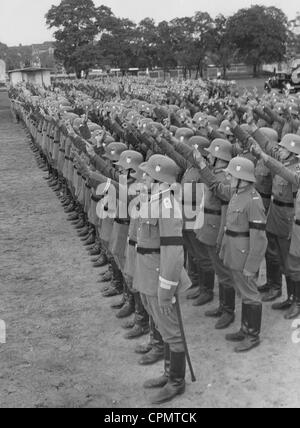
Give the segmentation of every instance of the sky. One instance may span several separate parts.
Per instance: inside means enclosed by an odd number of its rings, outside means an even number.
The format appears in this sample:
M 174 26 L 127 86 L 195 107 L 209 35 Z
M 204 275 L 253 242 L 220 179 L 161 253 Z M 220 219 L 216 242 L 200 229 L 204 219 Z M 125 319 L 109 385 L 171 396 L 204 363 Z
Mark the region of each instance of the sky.
M 146 17 L 154 18 L 158 22 L 164 20 L 170 20 L 176 17 L 191 16 L 197 11 L 207 12 L 214 18 L 217 14 L 221 13 L 226 16 L 233 14 L 240 8 L 249 7 L 253 4 L 259 4 L 267 6 L 275 6 L 280 8 L 285 12 L 289 19 L 295 18 L 296 12 L 300 11 L 300 4 L 299 0 L 253 0 L 252 2 L 248 0 L 213 0 L 209 1 L 205 0 L 93 0 L 96 6 L 103 4 L 111 8 L 114 14 L 119 17 L 125 17 L 137 22 Z M 21 44 L 28 45 L 53 40 L 52 33 L 46 26 L 45 19 L 45 15 L 52 5 L 58 5 L 61 0 L 0 0 L 0 42 L 12 46 Z

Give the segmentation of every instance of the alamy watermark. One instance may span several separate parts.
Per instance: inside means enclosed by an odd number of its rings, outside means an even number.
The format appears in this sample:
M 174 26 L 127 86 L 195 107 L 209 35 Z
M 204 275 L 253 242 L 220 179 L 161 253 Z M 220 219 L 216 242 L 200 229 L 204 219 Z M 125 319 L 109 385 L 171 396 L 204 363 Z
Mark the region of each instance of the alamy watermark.
M 297 319 L 293 321 L 291 328 L 294 330 L 295 330 L 292 334 L 292 343 L 295 344 L 300 344 L 300 319 Z
M 5 321 L 1 320 L 0 321 L 0 344 L 6 344 L 6 325 Z
M 174 218 L 179 219 L 183 218 L 187 221 L 192 221 L 204 212 L 204 205 L 205 187 L 203 183 L 186 183 L 182 185 L 177 183 L 170 185 L 163 183 L 153 183 L 149 189 L 145 184 L 137 182 L 129 184 L 126 176 L 121 176 L 117 185 L 110 180 L 99 185 L 96 191 L 97 196 L 102 196 L 96 207 L 97 216 L 101 219 L 109 218 L 113 219 L 117 218 L 124 219 L 132 218 L 153 219 L 161 218 L 166 219 Z

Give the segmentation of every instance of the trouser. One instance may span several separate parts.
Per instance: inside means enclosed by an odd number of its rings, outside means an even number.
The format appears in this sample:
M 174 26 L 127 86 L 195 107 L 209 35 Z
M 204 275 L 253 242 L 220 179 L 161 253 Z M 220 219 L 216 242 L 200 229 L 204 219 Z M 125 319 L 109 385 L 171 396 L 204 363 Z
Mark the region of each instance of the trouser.
M 291 254 L 289 254 L 287 260 L 288 267 L 291 279 L 295 282 L 300 282 L 300 257 L 295 256 Z
M 217 248 L 215 247 L 207 246 L 207 250 L 214 270 L 218 278 L 219 282 L 223 287 L 228 288 L 232 288 L 233 284 L 232 283 L 232 277 L 231 270 L 225 266 L 224 265 L 217 252 Z
M 233 285 L 236 290 L 237 294 L 241 297 L 243 302 L 246 303 L 261 302 L 261 296 L 258 290 L 256 277 L 249 278 L 244 275 L 243 272 L 232 270 L 231 272 L 233 280 Z
M 183 230 L 183 236 L 184 246 L 186 249 L 188 256 L 188 273 L 193 284 L 193 285 L 197 283 L 201 286 L 201 289 L 206 289 L 206 285 L 205 281 L 203 277 L 205 273 L 209 272 L 213 273 L 213 267 L 206 246 L 198 240 L 196 235 L 194 231 L 190 230 Z
M 220 305 L 224 311 L 230 313 L 234 313 L 235 309 L 235 292 L 231 270 L 225 266 L 220 258 L 216 247 L 207 246 L 208 252 L 210 258 L 215 272 L 218 278 L 219 286 L 219 295 Z
M 268 241 L 268 245 L 266 253 L 267 264 L 268 262 L 272 265 L 280 265 L 281 271 L 285 276 L 289 276 L 290 273 L 287 261 L 289 253 L 290 248 L 291 240 L 287 238 L 282 238 L 269 232 L 267 234 Z M 274 280 L 270 285 L 276 289 L 280 290 L 282 287 L 282 281 Z
M 141 299 L 144 306 L 148 313 L 152 318 L 165 343 L 169 344 L 171 352 L 184 352 L 184 346 L 181 334 L 177 313 L 174 304 L 171 314 L 168 316 L 164 315 L 160 309 L 157 296 L 148 296 L 142 293 L 141 294 Z
M 149 324 L 149 315 L 144 306 L 142 302 L 141 296 L 139 292 L 133 289 L 133 279 L 130 275 L 125 275 L 125 281 L 127 285 L 129 292 L 133 294 L 134 298 L 135 308 L 135 324 L 140 326 L 144 328 L 148 326 Z M 151 323 L 151 318 L 150 320 L 150 325 Z
M 193 287 L 194 286 L 199 286 L 201 283 L 201 278 L 199 274 L 199 266 L 197 263 L 196 259 L 194 259 L 188 252 L 187 257 L 187 271 L 190 279 L 191 279 Z

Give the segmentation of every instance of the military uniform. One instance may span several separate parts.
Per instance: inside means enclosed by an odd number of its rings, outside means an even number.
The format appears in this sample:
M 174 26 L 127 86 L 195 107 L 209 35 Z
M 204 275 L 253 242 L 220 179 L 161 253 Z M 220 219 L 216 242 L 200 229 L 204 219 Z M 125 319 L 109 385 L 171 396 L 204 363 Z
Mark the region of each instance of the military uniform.
M 158 404 L 170 400 L 185 390 L 185 353 L 181 335 L 177 313 L 174 304 L 174 298 L 178 299 L 181 293 L 185 292 L 191 285 L 184 267 L 184 255 L 182 233 L 182 213 L 177 201 L 167 193 L 166 195 L 158 193 L 151 198 L 150 204 L 146 206 L 146 212 L 152 212 L 151 217 L 144 216 L 140 217 L 140 224 L 137 235 L 137 249 L 136 268 L 133 285 L 140 290 L 142 301 L 146 309 L 152 317 L 165 342 L 165 373 L 162 378 L 146 383 L 145 387 L 162 387 L 158 395 L 152 400 L 153 404 Z M 155 179 L 164 182 L 170 178 L 175 183 L 179 170 L 175 163 L 166 157 L 157 155 L 150 158 L 142 170 Z M 167 210 L 169 219 L 162 216 L 163 210 Z M 144 212 L 142 204 L 141 213 Z
M 292 172 L 289 168 L 276 161 L 276 160 L 269 157 L 266 163 L 276 176 L 279 176 L 286 181 L 298 189 L 295 205 L 295 215 L 291 230 L 291 244 L 288 256 L 287 257 L 287 265 L 290 277 L 290 280 L 288 286 L 288 299 L 283 308 L 290 308 L 286 315 L 286 319 L 293 319 L 298 317 L 300 313 L 300 225 L 300 193 L 299 189 L 300 185 L 300 167 L 298 163 Z M 300 154 L 300 139 L 295 136 L 292 138 L 296 140 L 289 143 L 295 145 L 289 149 L 295 151 L 293 153 Z
M 227 199 L 229 203 L 226 220 L 225 232 L 221 247 L 220 257 L 226 267 L 230 269 L 232 276 L 234 287 L 243 300 L 242 319 L 242 329 L 238 334 L 226 336 L 228 340 L 244 342 L 235 349 L 239 352 L 246 351 L 259 344 L 259 337 L 261 325 L 262 308 L 255 278 L 263 259 L 267 245 L 265 230 L 266 222 L 266 217 L 260 195 L 254 188 L 255 177 L 253 163 L 246 159 L 237 157 L 230 162 L 227 169 L 228 173 L 242 181 L 249 182 L 249 185 L 234 192 L 229 185 L 223 183 L 207 168 L 203 169 L 202 173 L 206 182 L 210 183 L 210 187 L 220 198 Z M 245 275 L 245 271 L 252 273 L 249 277 Z
M 185 150 L 185 145 L 181 142 L 176 143 L 175 147 L 171 146 L 166 140 L 162 139 L 159 143 L 160 147 L 170 158 L 174 160 L 181 169 L 181 175 L 183 213 L 183 238 L 184 246 L 187 252 L 188 256 L 194 260 L 197 270 L 197 276 L 194 271 L 194 281 L 196 280 L 199 288 L 199 292 L 193 293 L 192 296 L 197 298 L 197 306 L 201 306 L 211 301 L 213 297 L 214 279 L 215 274 L 205 245 L 198 240 L 195 231 L 195 226 L 196 220 L 201 209 L 201 202 L 203 198 L 203 191 L 199 194 L 198 190 L 201 188 L 197 184 L 201 182 L 198 169 L 192 166 L 180 152 L 179 146 L 182 146 L 182 154 Z M 181 132 L 182 136 L 186 135 L 182 130 Z M 186 147 L 189 148 L 189 140 Z
M 292 226 L 295 213 L 295 207 L 294 202 L 297 192 L 297 187 L 292 185 L 281 177 L 275 175 L 273 179 L 272 193 L 273 195 L 268 216 L 267 227 L 268 239 L 269 243 L 266 257 L 272 258 L 274 251 L 273 247 L 277 248 L 277 252 L 280 257 L 280 262 L 281 272 L 285 273 L 288 290 L 290 287 L 290 281 L 289 270 L 287 264 L 287 257 L 289 253 L 290 243 L 290 231 Z M 260 131 L 256 131 L 253 135 L 255 139 L 267 153 L 279 159 L 278 151 L 279 147 L 266 139 Z M 266 301 L 274 300 L 273 296 L 280 297 L 281 293 L 281 284 L 275 283 L 269 294 L 263 299 Z M 285 166 L 292 171 L 295 171 L 297 167 L 297 160 L 292 159 L 285 161 Z M 275 267 L 277 260 L 276 258 L 273 264 L 275 269 L 280 269 Z M 282 309 L 280 304 L 278 308 L 275 304 L 274 309 Z M 289 134 L 283 138 L 289 138 Z

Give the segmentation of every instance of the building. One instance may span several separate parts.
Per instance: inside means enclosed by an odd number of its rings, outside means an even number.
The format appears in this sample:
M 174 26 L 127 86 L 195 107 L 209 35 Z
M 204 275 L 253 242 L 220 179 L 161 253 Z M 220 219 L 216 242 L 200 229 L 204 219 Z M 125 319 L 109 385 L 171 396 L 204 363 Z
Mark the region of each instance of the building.
M 27 82 L 47 87 L 51 86 L 51 82 L 50 69 L 42 68 L 29 67 L 27 68 L 13 70 L 8 72 L 10 80 L 11 85 L 15 86 L 19 83 L 23 82 Z
M 300 35 L 300 12 L 297 12 L 296 17 L 295 19 L 290 21 L 289 23 L 289 27 L 290 31 L 292 31 L 296 36 Z

